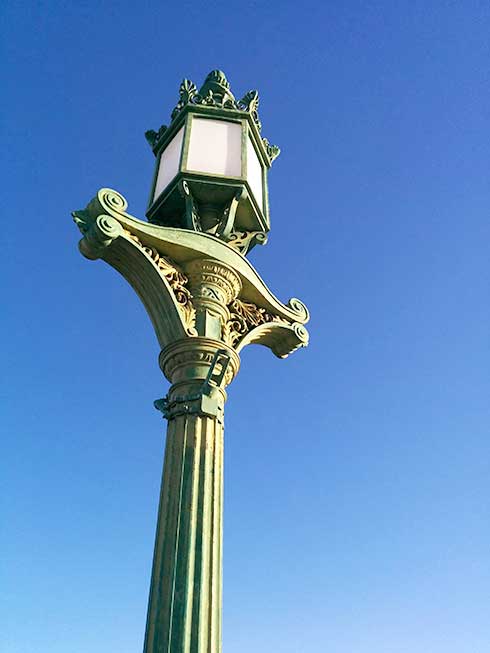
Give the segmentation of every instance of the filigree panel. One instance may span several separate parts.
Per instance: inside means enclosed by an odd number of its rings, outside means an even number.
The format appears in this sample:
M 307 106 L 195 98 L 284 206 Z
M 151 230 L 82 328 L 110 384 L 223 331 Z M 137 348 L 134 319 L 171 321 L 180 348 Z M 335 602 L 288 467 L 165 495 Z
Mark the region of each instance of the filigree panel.
M 187 328 L 193 328 L 195 324 L 195 309 L 192 302 L 192 295 L 190 291 L 187 287 L 189 279 L 176 264 L 168 258 L 163 256 L 154 248 L 144 245 L 137 236 L 126 230 L 124 230 L 125 235 L 139 246 L 153 261 L 172 289 Z
M 250 249 L 256 244 L 264 245 L 267 241 L 267 234 L 262 231 L 253 231 L 247 232 L 233 231 L 230 235 L 227 244 L 234 249 L 238 251 L 245 256 Z
M 283 319 L 266 311 L 267 310 L 252 303 L 245 302 L 239 299 L 236 299 L 229 304 L 228 308 L 230 312 L 230 320 L 227 321 L 223 329 L 223 338 L 226 343 L 234 347 L 237 346 L 242 339 L 252 329 L 262 324 L 275 322 L 278 323 L 291 324 Z

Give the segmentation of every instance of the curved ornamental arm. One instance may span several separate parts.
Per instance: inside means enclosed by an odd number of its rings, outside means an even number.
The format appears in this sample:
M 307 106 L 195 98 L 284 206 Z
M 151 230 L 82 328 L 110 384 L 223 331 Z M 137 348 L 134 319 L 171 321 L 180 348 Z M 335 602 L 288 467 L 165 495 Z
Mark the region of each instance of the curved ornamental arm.
M 253 267 L 238 249 L 214 236 L 182 229 L 153 225 L 139 220 L 126 213 L 127 202 L 118 192 L 102 188 L 84 210 L 74 212 L 73 217 L 83 235 L 79 245 L 81 253 L 91 260 L 102 259 L 114 268 L 129 282 L 143 302 L 153 324 L 157 338 L 162 349 L 176 341 L 197 336 L 212 337 L 225 343 L 239 353 L 247 344 L 261 344 L 271 349 L 276 356 L 284 358 L 297 349 L 308 345 L 308 333 L 304 325 L 309 319 L 308 311 L 301 301 L 293 298 L 286 304 L 281 303 L 271 292 Z
M 114 217 L 101 213 L 94 218 L 94 200 L 85 211 L 77 211 L 72 214 L 83 236 L 79 243 L 80 252 L 90 260 L 102 259 L 119 272 L 133 288 L 141 300 L 152 322 L 159 343 L 162 349 L 177 339 L 197 335 L 194 325 L 195 313 L 187 285 L 187 277 L 173 262 L 160 255 L 150 247 L 146 247 L 134 236 Z M 115 198 L 123 198 L 115 194 Z

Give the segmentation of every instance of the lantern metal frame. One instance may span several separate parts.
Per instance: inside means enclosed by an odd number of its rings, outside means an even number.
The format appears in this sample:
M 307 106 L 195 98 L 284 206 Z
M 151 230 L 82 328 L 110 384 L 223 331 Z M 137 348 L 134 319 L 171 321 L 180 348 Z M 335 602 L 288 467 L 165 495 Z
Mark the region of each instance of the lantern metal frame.
M 227 241 L 239 234 L 255 234 L 254 238 L 250 240 L 249 248 L 258 242 L 266 243 L 266 235 L 270 228 L 270 222 L 267 174 L 273 160 L 279 153 L 279 148 L 270 145 L 260 134 L 260 122 L 257 115 L 258 95 L 256 91 L 250 91 L 239 103 L 234 99 L 225 76 L 221 71 L 211 71 L 198 95 L 195 86 L 187 80 L 182 83 L 180 91 L 181 100 L 172 114 L 172 121 L 169 127 L 162 126 L 158 132 L 150 131 L 146 135 L 156 157 L 156 163 L 146 215 L 150 222 L 164 226 L 181 227 L 209 233 Z M 195 119 L 208 119 L 241 125 L 240 147 L 241 176 L 227 175 L 188 168 L 189 152 Z M 162 157 L 167 148 L 181 129 L 184 130 L 179 156 L 177 172 L 161 191 L 155 196 Z M 249 140 L 261 169 L 261 183 L 262 201 L 261 205 L 249 178 L 248 146 Z

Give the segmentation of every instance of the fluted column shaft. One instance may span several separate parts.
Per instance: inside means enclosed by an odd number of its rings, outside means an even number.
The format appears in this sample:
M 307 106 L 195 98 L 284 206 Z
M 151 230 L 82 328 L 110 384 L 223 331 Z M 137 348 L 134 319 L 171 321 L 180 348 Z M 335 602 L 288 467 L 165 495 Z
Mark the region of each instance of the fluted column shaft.
M 224 264 L 211 260 L 196 259 L 186 266 L 196 314 L 197 336 L 175 341 L 162 350 L 159 362 L 164 375 L 172 384 L 166 399 L 156 403 L 168 420 L 167 438 L 149 603 L 144 653 L 221 653 L 223 489 L 223 417 L 226 398 L 225 386 L 231 382 L 239 367 L 239 358 L 235 350 L 223 342 L 223 328 L 230 316 L 227 306 L 238 294 L 242 285 L 236 273 Z
M 169 420 L 152 577 L 145 648 L 145 653 L 215 653 L 221 650 L 222 534 L 223 436 L 223 426 L 216 418 L 196 415 L 182 415 Z
M 161 360 L 162 370 L 175 380 L 162 409 L 168 420 L 167 436 L 145 640 L 144 653 L 221 653 L 223 497 L 223 411 L 226 394 L 223 388 L 213 385 L 213 372 L 230 380 L 238 368 L 238 356 L 218 341 L 202 337 L 178 343 L 162 353 Z M 211 379 L 211 385 L 205 388 L 206 378 Z

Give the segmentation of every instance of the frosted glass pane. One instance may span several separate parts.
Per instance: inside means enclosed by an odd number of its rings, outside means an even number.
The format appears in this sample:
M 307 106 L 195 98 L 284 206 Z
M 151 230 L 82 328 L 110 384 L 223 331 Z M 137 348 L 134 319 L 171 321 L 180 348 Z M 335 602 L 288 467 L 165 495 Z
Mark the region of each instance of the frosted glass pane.
M 154 196 L 154 201 L 168 185 L 178 172 L 184 130 L 183 126 L 177 133 L 167 146 L 161 155 Z
M 241 177 L 241 124 L 221 120 L 193 118 L 192 122 L 190 142 L 186 167 L 189 170 L 227 176 Z
M 254 147 L 249 136 L 247 143 L 247 180 L 249 183 L 256 200 L 261 210 L 263 210 L 263 182 L 262 167 Z

